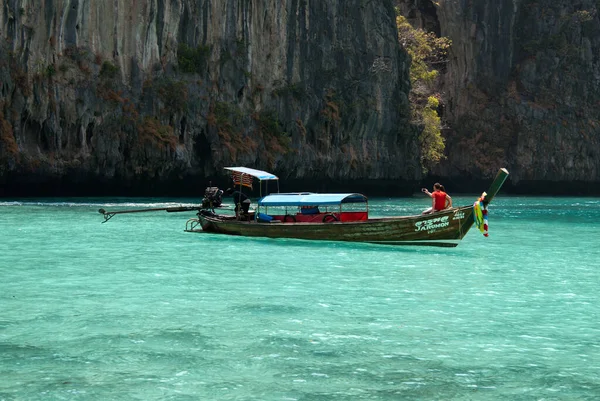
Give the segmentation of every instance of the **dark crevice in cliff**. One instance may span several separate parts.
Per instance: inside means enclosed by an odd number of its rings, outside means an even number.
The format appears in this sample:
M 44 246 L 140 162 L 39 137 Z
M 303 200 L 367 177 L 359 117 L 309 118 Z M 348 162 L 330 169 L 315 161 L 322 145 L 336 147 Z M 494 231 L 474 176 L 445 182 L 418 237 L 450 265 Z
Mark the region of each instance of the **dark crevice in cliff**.
M 437 8 L 432 0 L 395 0 L 396 6 L 399 7 L 401 14 L 407 18 L 413 27 L 422 29 L 426 32 L 433 32 L 437 37 L 441 37 L 441 29 L 440 22 L 437 15 Z

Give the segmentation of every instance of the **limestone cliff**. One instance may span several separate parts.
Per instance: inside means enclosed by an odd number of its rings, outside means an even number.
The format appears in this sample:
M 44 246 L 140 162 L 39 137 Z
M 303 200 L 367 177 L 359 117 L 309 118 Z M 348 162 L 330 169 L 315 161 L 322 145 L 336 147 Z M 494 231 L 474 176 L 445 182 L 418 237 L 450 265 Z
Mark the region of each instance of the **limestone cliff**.
M 434 173 L 446 178 L 485 177 L 494 173 L 499 165 L 507 166 L 511 172 L 511 183 L 524 192 L 545 192 L 575 190 L 583 192 L 598 192 L 597 185 L 600 181 L 600 3 L 594 0 L 567 1 L 563 0 L 513 0 L 509 1 L 475 0 L 446 0 L 442 1 L 416 0 L 399 0 L 402 10 L 416 24 L 450 38 L 453 42 L 450 58 L 443 80 L 443 91 L 446 101 L 443 113 L 449 127 L 446 131 L 447 159 Z
M 182 187 L 183 182 L 203 182 L 204 178 L 219 176 L 224 165 L 244 165 L 268 169 L 290 179 L 401 179 L 411 183 L 420 179 L 417 129 L 409 124 L 408 83 L 409 60 L 397 41 L 392 0 L 377 1 L 351 0 L 312 1 L 294 0 L 4 0 L 0 9 L 0 182 L 5 193 L 20 193 L 33 186 L 41 191 L 43 183 L 81 194 L 90 193 L 90 188 L 123 188 Z

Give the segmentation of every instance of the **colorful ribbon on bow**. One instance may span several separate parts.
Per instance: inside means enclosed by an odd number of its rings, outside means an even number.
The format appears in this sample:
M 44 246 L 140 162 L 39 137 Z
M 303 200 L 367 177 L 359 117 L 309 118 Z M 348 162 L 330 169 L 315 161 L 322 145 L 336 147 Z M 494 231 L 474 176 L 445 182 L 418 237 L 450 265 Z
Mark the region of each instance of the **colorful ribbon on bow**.
M 484 201 L 485 197 L 487 194 L 485 191 L 478 200 L 474 204 L 474 211 L 473 215 L 475 224 L 480 231 L 485 237 L 489 237 L 488 230 L 488 214 L 487 205 Z

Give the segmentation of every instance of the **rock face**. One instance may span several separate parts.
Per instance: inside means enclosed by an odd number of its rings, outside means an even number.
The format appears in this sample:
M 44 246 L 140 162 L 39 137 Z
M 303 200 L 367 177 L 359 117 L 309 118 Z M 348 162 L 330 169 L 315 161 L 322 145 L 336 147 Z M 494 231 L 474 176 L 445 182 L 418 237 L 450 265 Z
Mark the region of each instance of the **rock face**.
M 593 0 L 570 1 L 564 0 L 523 0 L 501 1 L 491 0 L 451 1 L 399 0 L 402 10 L 421 26 L 437 28 L 442 36 L 449 37 L 453 42 L 449 63 L 444 78 L 443 90 L 447 100 L 444 115 L 450 126 L 446 133 L 448 159 L 436 169 L 435 173 L 448 179 L 459 177 L 485 178 L 495 173 L 498 166 L 507 166 L 511 173 L 510 180 L 518 191 L 565 192 L 572 190 L 598 193 L 600 178 L 600 2 Z
M 120 194 L 195 192 L 208 179 L 223 179 L 222 166 L 244 165 L 271 170 L 289 182 L 319 182 L 328 188 L 331 183 L 411 184 L 420 180 L 418 129 L 409 123 L 408 82 L 409 59 L 397 42 L 393 5 L 399 6 L 412 22 L 449 38 L 454 42 L 443 80 L 445 131 L 448 158 L 431 173 L 453 183 L 455 189 L 468 178 L 488 180 L 500 166 L 507 166 L 514 190 L 598 192 L 600 181 L 600 4 L 594 0 L 515 0 L 509 1 L 475 0 L 384 0 L 380 1 L 232 0 L 5 0 L 0 7 L 0 195 L 27 193 Z
M 398 44 L 392 0 L 369 2 L 358 0 L 309 1 L 301 0 L 222 0 L 6 0 L 0 7 L 0 182 L 4 194 L 39 193 L 52 188 L 83 195 L 110 189 L 117 194 L 130 187 L 133 194 L 160 187 L 170 194 L 189 183 L 220 176 L 225 165 L 244 165 L 267 169 L 292 180 L 329 179 L 402 180 L 416 183 L 421 177 L 416 127 L 409 124 L 408 83 L 409 58 Z

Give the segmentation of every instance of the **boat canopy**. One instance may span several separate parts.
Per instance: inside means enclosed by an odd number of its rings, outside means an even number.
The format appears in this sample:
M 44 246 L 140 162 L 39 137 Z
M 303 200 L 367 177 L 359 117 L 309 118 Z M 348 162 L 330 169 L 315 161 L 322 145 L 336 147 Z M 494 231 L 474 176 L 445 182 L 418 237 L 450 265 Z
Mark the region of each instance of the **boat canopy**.
M 279 178 L 271 173 L 263 171 L 250 168 L 242 167 L 225 167 L 226 170 L 228 170 L 239 173 L 252 176 L 262 181 L 265 180 L 278 180 Z
M 264 197 L 258 201 L 258 206 L 309 206 L 332 205 L 338 205 L 346 203 L 367 203 L 367 197 L 361 194 L 355 193 L 333 193 L 329 194 L 309 193 L 284 193 L 282 194 L 273 194 Z

